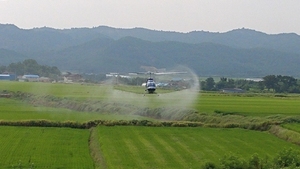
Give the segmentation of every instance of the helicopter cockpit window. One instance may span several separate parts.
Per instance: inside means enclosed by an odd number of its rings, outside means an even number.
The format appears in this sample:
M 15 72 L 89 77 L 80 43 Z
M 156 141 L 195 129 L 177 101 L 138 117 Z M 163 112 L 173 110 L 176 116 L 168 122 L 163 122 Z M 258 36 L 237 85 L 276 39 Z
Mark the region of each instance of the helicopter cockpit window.
M 148 86 L 155 87 L 155 83 L 153 82 L 148 82 Z

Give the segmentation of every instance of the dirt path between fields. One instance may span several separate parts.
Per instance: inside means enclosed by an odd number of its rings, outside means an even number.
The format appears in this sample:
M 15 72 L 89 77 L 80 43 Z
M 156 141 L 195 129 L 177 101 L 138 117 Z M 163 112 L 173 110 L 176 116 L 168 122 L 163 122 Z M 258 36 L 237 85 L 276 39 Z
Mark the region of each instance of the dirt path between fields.
M 107 169 L 107 167 L 103 156 L 102 155 L 100 148 L 100 146 L 98 140 L 98 135 L 95 127 L 91 128 L 90 131 L 89 144 L 90 154 L 94 162 L 95 169 Z

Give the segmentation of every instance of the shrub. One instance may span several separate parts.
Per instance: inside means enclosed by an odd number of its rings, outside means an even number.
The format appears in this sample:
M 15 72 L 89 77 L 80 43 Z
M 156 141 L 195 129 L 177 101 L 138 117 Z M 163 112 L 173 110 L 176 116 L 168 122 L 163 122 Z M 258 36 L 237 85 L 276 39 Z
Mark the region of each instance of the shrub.
M 129 121 L 124 120 L 120 120 L 117 122 L 117 126 L 118 125 L 128 126 L 130 124 Z
M 172 122 L 166 121 L 162 122 L 161 121 L 162 126 L 168 127 L 172 126 Z
M 212 162 L 207 162 L 203 165 L 202 169 L 217 169 L 218 167 Z
M 103 123 L 103 125 L 108 126 L 115 126 L 117 124 L 116 121 L 113 120 L 109 121 L 110 120 L 106 121 Z
M 96 122 L 98 121 L 91 121 L 84 123 L 85 127 L 85 128 L 89 129 L 89 128 L 97 126 L 99 123 Z
M 170 126 L 175 127 L 187 127 L 188 126 L 187 123 L 179 122 L 175 122 Z
M 238 128 L 239 126 L 239 124 L 235 123 L 227 123 L 222 126 L 225 128 Z
M 221 168 L 224 169 L 247 169 L 248 167 L 246 161 L 242 159 L 235 155 L 231 154 L 227 155 L 220 160 L 221 164 Z
M 262 169 L 262 161 L 259 157 L 258 154 L 253 154 L 249 160 L 249 169 Z
M 139 121 L 138 125 L 143 126 L 147 126 L 147 125 L 149 121 L 147 120 L 143 120 Z
M 290 149 L 285 149 L 281 151 L 275 156 L 274 161 L 275 165 L 277 165 L 279 167 L 289 167 L 294 166 L 299 167 L 300 165 L 300 152 L 292 149 L 293 148 L 288 148 Z
M 203 126 L 203 123 L 197 122 L 186 122 L 188 127 L 199 127 Z
M 128 122 L 132 125 L 137 125 L 138 124 L 138 120 L 132 120 Z
M 160 122 L 153 122 L 152 126 L 157 127 L 163 127 L 163 124 Z

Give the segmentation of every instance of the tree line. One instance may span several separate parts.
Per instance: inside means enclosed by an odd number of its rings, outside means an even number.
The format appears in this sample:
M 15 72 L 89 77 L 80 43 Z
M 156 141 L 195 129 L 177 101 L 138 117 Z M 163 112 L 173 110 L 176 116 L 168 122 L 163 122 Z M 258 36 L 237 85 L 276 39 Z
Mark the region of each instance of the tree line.
M 13 73 L 17 75 L 18 76 L 26 74 L 33 74 L 45 77 L 50 77 L 48 78 L 56 79 L 61 75 L 61 71 L 56 67 L 54 66 L 52 67 L 43 65 L 39 65 L 35 60 L 31 59 L 27 59 L 22 62 L 14 63 L 12 63 L 7 66 L 0 66 L 0 73 L 7 72 Z
M 238 79 L 236 80 L 223 77 L 221 77 L 219 81 L 215 82 L 214 78 L 210 77 L 205 80 L 200 82 L 201 84 L 201 90 L 208 91 L 217 91 L 228 88 L 237 88 L 242 89 L 245 91 L 262 92 L 266 91 L 270 92 L 283 93 L 300 93 L 300 81 L 291 76 L 273 75 L 268 75 L 264 77 L 263 76 L 262 81 L 257 81 L 242 79 Z

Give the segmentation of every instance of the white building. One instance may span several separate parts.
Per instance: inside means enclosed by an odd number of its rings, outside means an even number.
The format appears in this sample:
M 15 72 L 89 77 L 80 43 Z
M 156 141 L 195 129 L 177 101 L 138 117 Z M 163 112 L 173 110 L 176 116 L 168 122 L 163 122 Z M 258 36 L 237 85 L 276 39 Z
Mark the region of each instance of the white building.
M 26 81 L 27 80 L 31 82 L 34 81 L 39 81 L 40 79 L 41 78 L 37 75 L 23 75 L 21 80 L 25 80 Z

